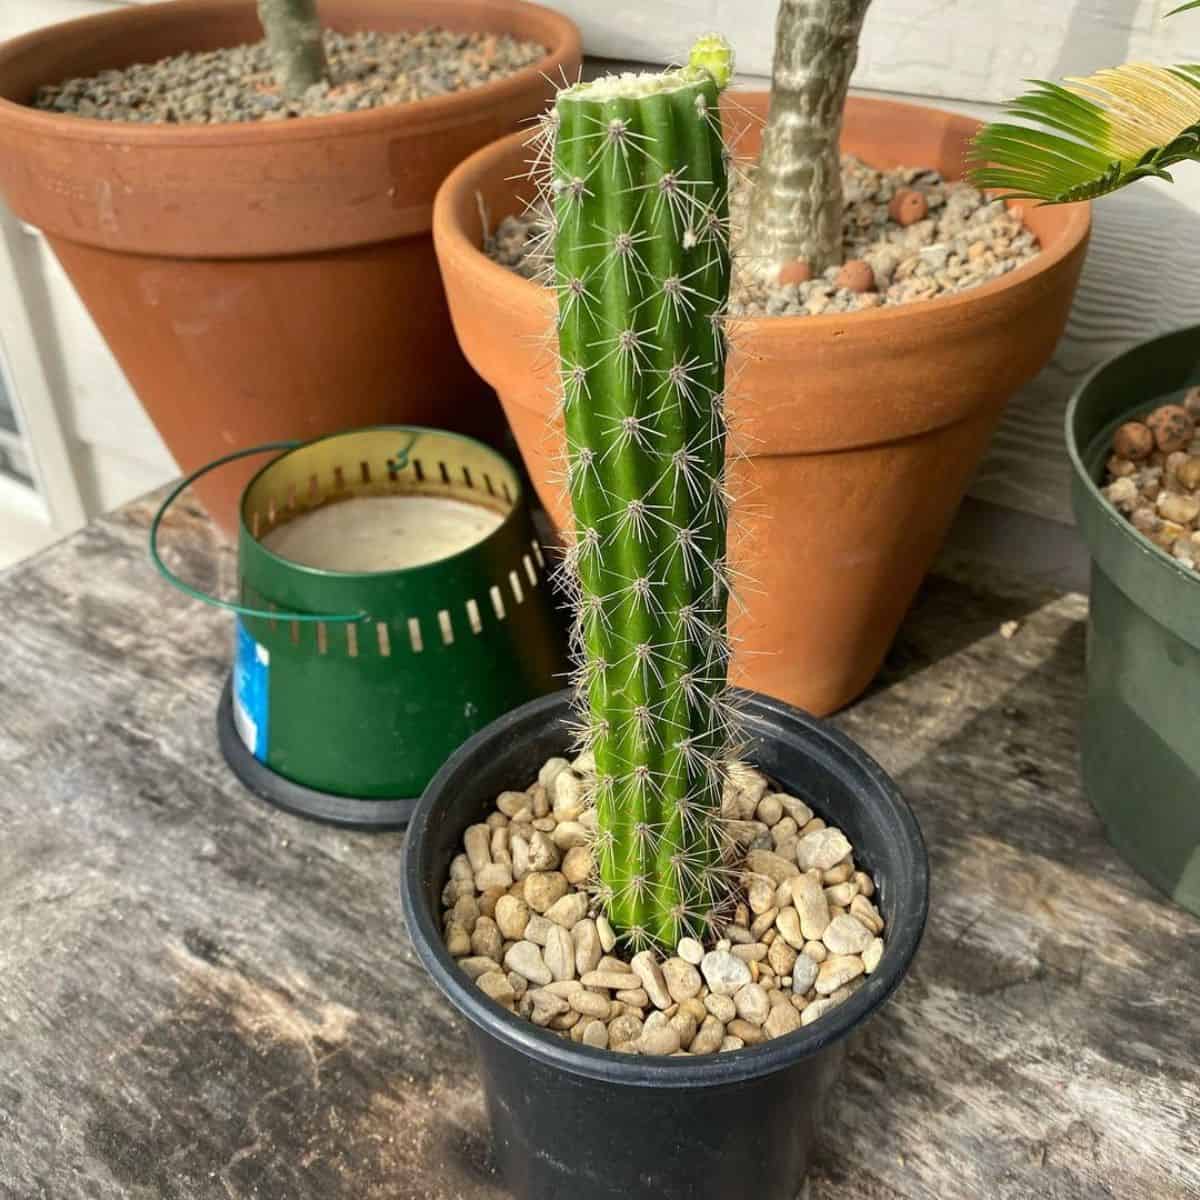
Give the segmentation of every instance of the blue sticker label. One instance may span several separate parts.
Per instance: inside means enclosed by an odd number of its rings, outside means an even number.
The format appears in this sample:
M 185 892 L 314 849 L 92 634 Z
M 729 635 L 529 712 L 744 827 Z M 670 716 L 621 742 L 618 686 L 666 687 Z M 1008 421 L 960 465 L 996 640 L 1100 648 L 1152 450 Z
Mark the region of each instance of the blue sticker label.
M 246 746 L 257 759 L 266 763 L 268 746 L 269 680 L 270 651 L 256 641 L 239 618 L 236 622 L 236 642 L 233 695 L 234 722 L 240 736 Z

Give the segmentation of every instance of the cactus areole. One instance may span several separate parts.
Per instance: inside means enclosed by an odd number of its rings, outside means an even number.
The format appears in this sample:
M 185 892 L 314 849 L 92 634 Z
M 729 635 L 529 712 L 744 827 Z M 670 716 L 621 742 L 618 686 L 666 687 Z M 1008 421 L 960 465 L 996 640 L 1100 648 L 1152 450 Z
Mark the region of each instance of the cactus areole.
M 577 589 L 578 704 L 584 745 L 596 755 L 598 898 L 628 943 L 672 948 L 683 934 L 704 934 L 728 894 L 720 817 L 722 786 L 731 745 L 731 716 L 726 689 L 726 536 L 723 312 L 729 285 L 727 172 L 717 95 L 731 73 L 731 52 L 722 38 L 698 42 L 687 67 L 660 75 L 618 75 L 561 90 L 546 128 L 553 144 L 546 181 L 553 199 L 560 366 L 575 532 L 567 567 Z

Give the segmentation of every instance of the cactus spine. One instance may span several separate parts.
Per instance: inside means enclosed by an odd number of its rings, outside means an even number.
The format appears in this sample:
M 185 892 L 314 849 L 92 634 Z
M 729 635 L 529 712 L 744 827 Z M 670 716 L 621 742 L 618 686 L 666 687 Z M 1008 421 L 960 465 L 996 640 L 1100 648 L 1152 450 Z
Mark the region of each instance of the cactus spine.
M 611 921 L 633 945 L 673 946 L 684 933 L 701 933 L 724 898 L 720 801 L 730 733 L 726 686 L 724 346 L 721 319 L 729 285 L 727 177 L 717 95 L 731 71 L 731 53 L 721 38 L 698 42 L 687 68 L 654 76 L 619 76 L 560 91 L 551 124 L 554 140 L 550 188 L 553 198 L 559 352 L 575 539 L 570 558 L 578 588 L 579 707 L 586 743 L 596 756 L 597 859 L 600 894 Z

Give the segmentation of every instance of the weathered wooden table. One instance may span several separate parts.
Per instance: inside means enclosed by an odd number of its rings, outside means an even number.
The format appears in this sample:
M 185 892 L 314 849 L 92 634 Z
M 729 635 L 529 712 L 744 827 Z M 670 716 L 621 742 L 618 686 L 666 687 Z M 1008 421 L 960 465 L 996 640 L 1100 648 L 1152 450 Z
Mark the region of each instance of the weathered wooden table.
M 0 1196 L 4 1199 L 488 1200 L 504 1195 L 490 1167 L 483 1109 L 460 1023 L 440 1002 L 410 950 L 395 893 L 402 835 L 360 836 L 286 817 L 248 795 L 226 770 L 215 745 L 213 715 L 228 666 L 230 619 L 179 597 L 151 573 L 143 549 L 151 505 L 139 502 L 0 577 Z M 1182 1200 L 1200 1195 L 1200 922 L 1164 902 L 1111 852 L 1077 782 L 1075 728 L 1082 690 L 1085 600 L 993 579 L 982 585 L 944 563 L 910 616 L 882 682 L 838 722 L 895 773 L 923 824 L 935 882 L 929 930 L 910 980 L 855 1046 L 807 1192 L 809 1200 L 1091 1200 Z M 209 587 L 231 586 L 235 568 L 199 513 L 182 508 L 168 529 L 176 566 Z M 998 631 L 1010 619 L 1022 622 L 1011 641 Z

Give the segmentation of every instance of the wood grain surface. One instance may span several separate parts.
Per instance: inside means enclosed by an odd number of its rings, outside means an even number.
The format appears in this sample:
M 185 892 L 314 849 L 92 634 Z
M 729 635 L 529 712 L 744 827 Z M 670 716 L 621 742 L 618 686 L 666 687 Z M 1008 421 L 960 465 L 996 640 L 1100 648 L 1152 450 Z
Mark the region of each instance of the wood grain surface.
M 484 1200 L 505 1195 L 491 1169 L 482 1104 L 461 1027 L 417 966 L 395 898 L 402 835 L 360 836 L 292 819 L 254 800 L 229 775 L 216 750 L 212 719 L 229 660 L 230 618 L 181 598 L 153 575 L 143 551 L 150 504 L 123 509 L 0 577 L 0 1185 L 2 1200 Z M 894 772 L 922 821 L 934 869 L 930 928 L 908 983 L 852 1047 L 805 1200 L 1194 1200 L 1200 1193 L 1194 1121 L 1200 1108 L 1200 922 L 1162 900 L 1112 853 L 1077 783 L 1076 721 L 1082 690 L 1085 600 L 1001 577 L 969 581 L 950 560 L 928 583 L 873 691 L 837 721 Z M 181 509 L 166 527 L 172 565 L 203 586 L 229 588 L 235 569 L 197 510 Z M 1011 641 L 997 631 L 1009 619 L 1021 622 Z

